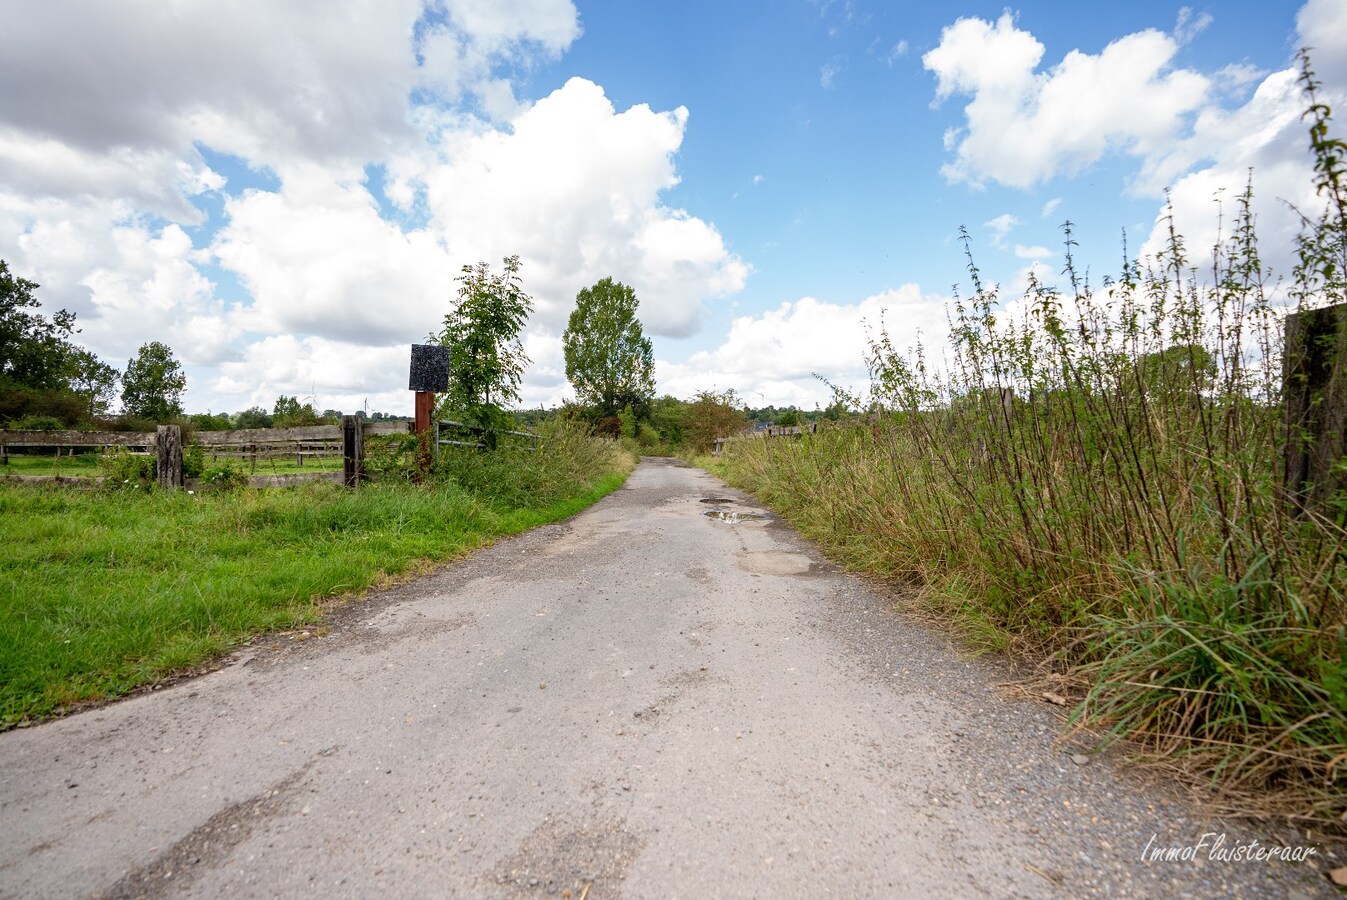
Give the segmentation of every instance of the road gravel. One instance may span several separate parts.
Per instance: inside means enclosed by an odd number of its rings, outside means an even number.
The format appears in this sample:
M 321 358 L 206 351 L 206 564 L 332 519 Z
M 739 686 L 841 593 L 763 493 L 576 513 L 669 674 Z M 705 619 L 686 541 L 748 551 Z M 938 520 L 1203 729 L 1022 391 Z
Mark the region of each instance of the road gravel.
M 574 519 L 505 540 L 439 572 L 368 596 L 336 612 L 330 630 L 262 637 L 212 674 L 43 725 L 0 734 L 0 897 L 585 897 L 1298 897 L 1336 896 L 1321 871 L 1346 864 L 1323 848 L 1305 864 L 1223 861 L 1201 847 L 1191 860 L 1147 861 L 1148 848 L 1189 848 L 1223 835 L 1224 847 L 1289 844 L 1296 836 L 1214 818 L 1080 746 L 1060 742 L 1061 718 L 1050 705 L 1010 697 L 998 663 L 966 658 L 946 636 L 897 614 L 891 599 L 828 564 L 811 545 L 751 500 L 698 469 L 645 459 L 624 487 Z

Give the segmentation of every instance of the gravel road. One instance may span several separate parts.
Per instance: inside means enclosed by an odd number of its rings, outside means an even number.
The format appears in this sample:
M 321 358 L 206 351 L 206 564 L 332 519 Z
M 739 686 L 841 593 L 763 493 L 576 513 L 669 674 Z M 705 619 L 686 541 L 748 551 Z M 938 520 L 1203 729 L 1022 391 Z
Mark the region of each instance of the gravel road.
M 706 472 L 646 459 L 623 488 L 574 519 L 510 539 L 428 577 L 371 595 L 337 613 L 327 633 L 263 638 L 212 674 L 41 726 L 0 734 L 0 895 L 8 897 L 543 897 L 578 898 L 755 897 L 1336 897 L 1319 871 L 1347 863 L 1322 850 L 1306 864 L 1222 861 L 1202 846 L 1192 860 L 1146 861 L 1147 851 L 1224 841 L 1223 848 L 1294 843 L 1252 824 L 1214 820 L 1101 758 L 1073 759 L 1080 749 L 1055 743 L 1061 725 L 1052 707 L 1007 696 L 996 663 L 965 659 L 941 633 L 906 621 L 881 594 L 833 568 L 793 531 Z

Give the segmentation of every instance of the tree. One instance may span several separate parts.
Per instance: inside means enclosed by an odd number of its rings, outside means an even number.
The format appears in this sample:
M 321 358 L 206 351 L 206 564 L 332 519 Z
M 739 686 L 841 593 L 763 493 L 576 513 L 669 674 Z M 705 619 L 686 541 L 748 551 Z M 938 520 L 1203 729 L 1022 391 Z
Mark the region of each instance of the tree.
M 1199 344 L 1180 344 L 1142 355 L 1136 362 L 1138 375 L 1151 399 L 1164 399 L 1194 398 L 1204 391 L 1212 388 L 1218 373 L 1215 359 L 1209 350 Z M 1134 385 L 1128 384 L 1130 390 Z
M 697 393 L 685 408 L 683 420 L 685 438 L 688 446 L 697 452 L 706 452 L 711 449 L 716 439 L 737 434 L 745 428 L 748 418 L 740 408 L 738 397 L 732 389 L 721 392 L 704 390 Z
M 460 414 L 470 423 L 494 431 L 506 428 L 503 404 L 520 401 L 518 386 L 529 360 L 518 335 L 532 310 L 532 299 L 523 291 L 519 277 L 520 261 L 518 255 L 504 258 L 504 272 L 498 275 L 492 273 L 486 262 L 463 267 L 458 298 L 444 319 L 442 331 L 429 339 L 450 349 L 449 380 L 445 411 Z
M 677 447 L 684 443 L 684 424 L 686 407 L 681 400 L 669 395 L 652 400 L 650 407 L 650 422 L 659 433 L 666 444 Z
M 638 301 L 632 288 L 607 277 L 580 291 L 563 337 L 566 373 L 580 401 L 595 407 L 599 416 L 614 415 L 627 406 L 645 407 L 654 395 L 653 351 L 651 341 L 643 335 L 641 324 L 636 317 Z
M 77 348 L 68 359 L 70 388 L 83 398 L 87 406 L 87 415 L 90 420 L 108 415 L 115 395 L 115 387 L 121 376 L 115 368 L 84 348 Z
M 273 427 L 273 418 L 262 407 L 254 406 L 236 414 L 234 418 L 234 427 L 238 429 L 260 429 Z
M 49 320 L 36 311 L 41 305 L 33 293 L 40 285 L 11 274 L 6 262 L 0 259 L 0 381 L 13 385 L 41 390 L 68 388 L 67 378 L 75 348 L 69 339 L 75 332 L 75 314 L 63 309 L 55 313 Z
M 182 412 L 181 397 L 186 385 L 186 377 L 179 362 L 174 357 L 171 348 L 160 342 L 154 341 L 142 345 L 128 364 L 122 379 L 123 386 L 122 397 L 125 414 L 161 423 Z
M 832 403 L 823 409 L 821 417 L 826 420 L 836 422 L 851 414 L 845 401 L 840 398 L 835 397 Z
M 274 406 L 272 416 L 274 427 L 280 428 L 312 426 L 320 423 L 317 413 L 311 403 L 301 403 L 297 397 L 281 395 L 277 400 Z
M 232 430 L 234 425 L 230 415 L 226 413 L 216 414 L 209 412 L 189 415 L 189 420 L 198 431 L 215 432 Z

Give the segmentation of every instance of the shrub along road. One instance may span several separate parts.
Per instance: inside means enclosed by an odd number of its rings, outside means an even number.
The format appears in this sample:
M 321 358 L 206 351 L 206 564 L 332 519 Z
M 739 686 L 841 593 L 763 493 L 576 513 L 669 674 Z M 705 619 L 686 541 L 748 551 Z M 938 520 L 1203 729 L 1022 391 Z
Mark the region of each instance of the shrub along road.
M 261 638 L 218 672 L 48 724 L 0 734 L 0 894 L 7 896 L 546 896 L 569 897 L 770 896 L 1332 896 L 1320 871 L 1344 864 L 1320 849 L 1307 865 L 1213 859 L 1212 847 L 1296 846 L 1304 840 L 1247 823 L 1215 821 L 1073 747 L 1053 744 L 1061 724 L 1046 705 L 1010 699 L 995 685 L 1007 676 L 992 663 L 963 659 L 942 636 L 895 615 L 890 601 L 823 562 L 793 531 L 771 518 L 712 517 L 706 511 L 756 512 L 747 498 L 698 470 L 647 459 L 620 490 L 572 520 L 508 539 L 436 574 L 374 595 L 337 613 L 328 632 Z M 1190 847 L 1197 860 L 1146 861 L 1156 850 Z

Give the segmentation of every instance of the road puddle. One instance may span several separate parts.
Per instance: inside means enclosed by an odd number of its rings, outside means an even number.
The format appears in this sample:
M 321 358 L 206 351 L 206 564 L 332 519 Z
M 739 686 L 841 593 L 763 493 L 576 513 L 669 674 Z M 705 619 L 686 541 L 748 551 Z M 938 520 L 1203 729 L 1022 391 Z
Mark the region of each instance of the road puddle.
M 703 515 L 718 521 L 731 525 L 746 521 L 765 519 L 764 515 L 753 513 L 746 513 L 734 511 L 717 509 L 704 511 Z

